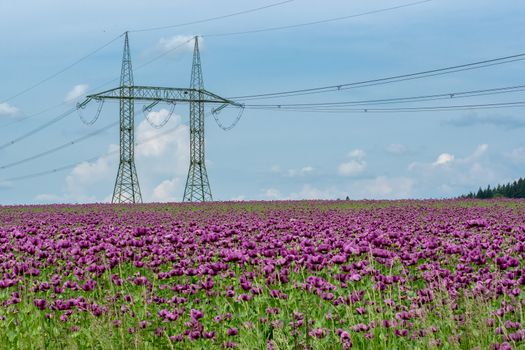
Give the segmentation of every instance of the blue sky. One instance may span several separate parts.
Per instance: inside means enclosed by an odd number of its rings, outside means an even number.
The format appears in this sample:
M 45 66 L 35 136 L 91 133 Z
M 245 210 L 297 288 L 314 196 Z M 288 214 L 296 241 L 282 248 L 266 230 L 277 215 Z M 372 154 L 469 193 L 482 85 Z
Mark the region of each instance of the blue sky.
M 212 192 L 215 200 L 330 199 L 349 197 L 355 199 L 438 198 L 456 196 L 487 185 L 507 182 L 523 176 L 525 168 L 525 118 L 523 108 L 490 110 L 380 114 L 331 114 L 246 110 L 238 126 L 225 133 L 208 116 L 206 133 L 207 165 Z M 412 7 L 341 21 L 279 31 L 223 37 L 205 35 L 293 24 L 347 15 L 409 3 L 401 0 L 375 1 L 297 0 L 262 11 L 191 26 L 129 34 L 134 67 L 138 67 L 194 35 L 204 35 L 201 52 L 206 89 L 225 97 L 330 85 L 384 77 L 482 60 L 525 52 L 524 2 L 515 1 L 436 0 Z M 81 63 L 27 93 L 3 103 L 9 97 L 61 69 L 125 31 L 188 22 L 267 5 L 272 1 L 157 1 L 50 1 L 0 2 L 0 137 L 3 143 L 29 131 L 74 106 L 74 102 L 64 102 L 69 97 L 97 87 L 119 76 L 123 43 L 120 39 Z M 113 151 L 118 145 L 118 131 L 115 127 L 83 142 L 45 157 L 0 171 L 0 204 L 109 201 L 118 165 L 116 156 L 104 156 L 90 162 L 81 161 Z M 166 127 L 176 131 L 137 148 L 137 170 L 145 201 L 181 201 L 189 159 L 188 106 L 178 105 Z M 490 88 L 524 84 L 525 64 L 521 62 L 430 78 L 316 95 L 309 95 L 264 103 L 299 103 L 387 98 Z M 117 105 L 107 104 L 95 126 L 84 126 L 76 113 L 32 136 L 0 151 L 0 167 L 60 145 L 118 120 Z M 136 71 L 135 84 L 188 87 L 191 68 L 191 47 L 187 45 Z M 525 100 L 521 93 L 463 99 L 464 103 L 487 103 Z M 148 139 L 163 130 L 155 130 L 146 123 L 138 105 L 136 120 L 137 141 Z M 9 179 L 74 163 L 81 162 L 72 169 L 26 180 L 13 181 Z M 59 107 L 25 121 L 23 117 L 61 103 Z M 152 118 L 166 117 L 166 106 L 159 106 Z M 219 115 L 225 123 L 235 118 L 235 110 Z M 95 113 L 95 104 L 85 111 L 87 119 Z M 438 101 L 421 105 L 447 105 Z M 117 86 L 114 81 L 103 88 Z

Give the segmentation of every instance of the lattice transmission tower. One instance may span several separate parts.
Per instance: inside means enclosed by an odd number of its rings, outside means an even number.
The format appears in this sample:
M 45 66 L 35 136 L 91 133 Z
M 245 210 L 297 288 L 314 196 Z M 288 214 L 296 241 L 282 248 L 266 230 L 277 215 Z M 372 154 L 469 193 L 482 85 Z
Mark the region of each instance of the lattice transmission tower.
M 134 148 L 135 144 L 134 139 L 134 100 L 128 98 L 133 96 L 133 86 L 134 86 L 132 65 L 129 44 L 128 33 L 126 31 L 121 73 L 120 86 L 120 161 L 112 198 L 112 203 L 142 203 L 142 198 L 136 170 L 134 156 Z
M 243 105 L 219 96 L 204 89 L 199 47 L 198 37 L 194 38 L 195 42 L 192 69 L 190 88 L 180 88 L 141 86 L 134 85 L 128 35 L 126 31 L 122 64 L 120 86 L 100 93 L 88 95 L 84 101 L 78 104 L 76 108 L 84 108 L 90 101 L 119 100 L 120 104 L 120 161 L 112 199 L 112 203 L 141 203 L 142 199 L 134 159 L 134 119 L 135 115 L 134 106 L 135 102 L 144 102 L 149 103 L 143 110 L 149 110 L 161 102 L 174 104 L 183 102 L 190 104 L 190 163 L 183 201 L 211 201 L 212 197 L 205 165 L 205 149 L 204 126 L 205 121 L 204 108 L 206 103 L 218 106 L 213 110 L 220 110 L 230 105 L 243 108 Z
M 212 201 L 212 195 L 207 174 L 205 163 L 205 137 L 204 130 L 205 126 L 204 103 L 202 102 L 202 93 L 204 86 L 199 47 L 198 37 L 195 38 L 194 50 L 192 68 L 190 88 L 192 91 L 190 106 L 190 164 L 184 194 L 183 201 L 193 202 L 194 201 Z

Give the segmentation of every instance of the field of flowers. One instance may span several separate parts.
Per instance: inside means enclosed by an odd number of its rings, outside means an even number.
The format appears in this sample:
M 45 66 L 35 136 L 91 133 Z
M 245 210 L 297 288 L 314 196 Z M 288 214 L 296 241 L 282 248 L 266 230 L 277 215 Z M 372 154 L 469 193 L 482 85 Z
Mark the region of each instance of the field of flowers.
M 0 207 L 0 349 L 222 349 L 525 349 L 525 201 L 496 200 L 492 201 L 450 200 L 446 201 L 405 201 L 263 202 L 199 204 L 103 205 Z

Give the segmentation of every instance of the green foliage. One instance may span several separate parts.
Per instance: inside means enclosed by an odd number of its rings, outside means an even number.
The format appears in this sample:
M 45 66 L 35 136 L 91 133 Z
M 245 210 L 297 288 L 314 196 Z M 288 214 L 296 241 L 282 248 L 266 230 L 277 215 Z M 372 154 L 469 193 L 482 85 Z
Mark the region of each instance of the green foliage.
M 502 198 L 525 198 L 525 178 L 520 178 L 520 179 L 508 184 L 503 185 L 499 185 L 493 188 L 489 185 L 485 190 L 480 187 L 476 193 L 472 192 L 466 195 L 462 196 L 462 198 L 475 198 L 479 199 Z

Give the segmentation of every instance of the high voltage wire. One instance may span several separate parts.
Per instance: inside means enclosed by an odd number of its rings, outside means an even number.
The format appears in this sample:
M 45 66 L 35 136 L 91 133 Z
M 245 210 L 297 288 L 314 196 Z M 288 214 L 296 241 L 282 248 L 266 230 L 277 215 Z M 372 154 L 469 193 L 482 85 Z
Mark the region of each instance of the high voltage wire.
M 269 107 L 249 108 L 251 109 L 281 111 L 310 112 L 320 113 L 318 112 L 329 113 L 389 113 L 412 112 L 427 112 L 450 111 L 459 111 L 470 110 L 489 109 L 510 108 L 525 107 L 525 101 L 517 101 L 515 102 L 508 102 L 485 104 L 454 105 L 450 106 L 429 106 L 411 107 L 389 108 L 339 108 L 317 107 L 280 107 L 282 108 Z
M 18 142 L 31 136 L 63 119 L 73 113 L 78 108 L 73 108 L 63 113 L 49 121 L 25 134 L 18 137 L 1 145 L 0 146 L 0 150 L 4 149 Z M 136 67 L 135 71 L 139 70 L 143 68 L 164 56 L 182 47 L 195 38 L 192 38 L 188 40 L 173 48 Z M 26 119 L 36 116 L 45 112 L 56 108 L 69 102 L 69 100 L 59 104 L 46 109 L 45 110 L 31 115 L 25 118 Z M 119 79 L 115 78 L 108 81 L 89 91 L 93 91 L 110 83 Z
M 39 81 L 25 89 L 22 90 L 7 98 L 0 101 L 0 103 L 5 103 L 10 101 L 38 87 L 70 69 L 107 47 L 117 40 L 122 37 L 124 33 L 123 33 L 85 55 L 63 68 Z M 296 0 L 287 0 L 281 2 L 237 12 L 215 17 L 189 22 L 173 25 L 135 30 L 129 32 L 141 32 L 158 30 L 178 27 L 208 22 L 231 17 L 250 13 L 286 4 Z M 33 114 L 32 116 L 39 115 L 46 112 L 44 111 Z M 57 108 L 53 106 L 48 109 Z M 64 105 L 63 104 L 58 105 L 56 106 Z M 27 117 L 23 119 L 28 119 Z
M 488 109 L 497 108 L 520 107 L 525 106 L 525 101 L 520 101 L 518 102 L 483 104 L 472 105 L 452 106 L 431 106 L 425 107 L 403 108 L 379 109 L 357 109 L 335 110 L 327 110 L 321 112 L 330 113 L 386 113 L 409 112 L 432 111 L 468 110 L 475 109 Z M 5 182 L 10 182 L 37 177 L 58 172 L 76 167 L 76 166 L 86 162 L 92 162 L 102 157 L 106 157 L 118 153 L 120 150 L 116 150 L 78 162 L 49 170 L 25 175 L 7 179 L 4 179 Z M 166 131 L 145 139 L 140 142 L 136 142 L 135 146 L 139 147 L 142 145 L 175 131 L 179 126 L 166 130 Z M 293 109 L 280 108 L 282 109 L 273 109 L 271 110 L 290 111 L 297 111 Z M 302 112 L 318 112 L 321 110 L 317 110 L 299 110 Z M 268 108 L 259 108 L 262 109 L 270 109 Z
M 351 109 L 346 106 L 365 104 L 382 104 L 416 102 L 453 97 L 470 97 L 521 91 L 525 88 L 525 84 L 519 86 L 448 94 L 430 95 L 377 100 L 357 101 L 278 105 L 245 105 L 248 109 L 257 109 L 309 112 L 344 113 L 383 113 L 406 112 L 433 111 L 522 107 L 525 102 L 517 102 L 452 106 L 432 106 L 396 108 L 355 108 Z M 521 54 L 455 66 L 420 72 L 358 82 L 304 89 L 235 97 L 231 99 L 246 100 L 287 97 L 326 92 L 343 90 L 360 87 L 379 85 L 408 80 L 417 79 L 481 68 L 525 60 L 525 53 Z M 434 0 L 425 0 L 387 8 L 346 16 L 293 25 L 260 29 L 251 31 L 202 35 L 206 37 L 244 34 L 278 30 L 312 25 L 336 21 L 418 5 L 429 2 Z M 122 34 L 112 40 L 59 71 L 5 100 L 6 102 L 23 94 L 43 84 L 69 69 L 108 46 L 122 36 Z M 162 27 L 148 28 L 131 32 L 137 32 L 158 30 L 199 23 L 235 16 L 284 4 L 295 0 L 289 0 L 262 7 L 197 21 Z M 0 151 L 52 125 L 70 115 L 76 109 L 72 109 L 65 112 L 33 130 L 0 146 Z M 8 168 L 49 154 L 98 134 L 99 130 L 81 138 L 28 158 L 2 166 L 0 169 Z M 138 70 L 194 40 L 192 38 L 169 50 L 164 52 L 136 68 Z M 69 102 L 66 101 L 60 104 L 21 119 L 21 121 L 43 113 Z M 119 78 L 115 78 L 103 84 L 103 86 Z M 50 171 L 55 172 L 62 167 Z
M 296 0 L 288 0 L 281 2 L 220 16 L 179 24 L 161 27 L 157 27 L 135 30 L 130 32 L 140 32 L 158 30 L 178 27 L 207 22 L 240 15 L 258 11 L 286 4 Z M 108 46 L 124 35 L 122 34 L 80 58 L 71 64 L 58 71 L 29 87 L 9 97 L 2 102 L 7 102 L 30 91 L 70 69 Z M 299 24 L 285 27 L 293 27 L 317 24 L 345 19 L 383 12 L 433 1 L 434 0 L 426 0 L 388 8 L 381 9 L 359 14 L 306 23 Z M 5 127 L 27 120 L 67 104 L 70 101 L 65 101 L 61 103 L 24 117 L 3 125 Z M 192 38 L 171 49 L 164 52 L 142 65 L 138 66 L 135 70 L 140 69 L 167 55 L 177 49 L 185 45 L 194 39 Z M 88 90 L 89 93 L 118 79 L 118 77 L 107 82 L 96 88 Z M 271 30 L 286 29 L 283 27 L 277 28 L 268 28 L 263 30 Z M 208 36 L 223 36 L 223 34 L 207 35 Z M 0 149 L 5 148 L 4 145 Z
M 2 125 L 2 128 L 27 120 L 55 109 L 59 107 L 67 104 L 71 102 L 77 98 L 73 98 L 75 99 L 70 99 L 63 102 L 46 108 L 40 111 L 23 117 L 6 124 Z M 161 58 L 179 49 L 184 46 L 188 43 L 195 39 L 192 38 L 162 53 L 158 55 L 146 62 L 135 67 L 134 71 L 137 71 L 151 64 Z M 111 83 L 119 80 L 119 77 L 116 77 L 101 84 L 94 88 L 89 89 L 86 93 L 87 94 L 94 92 L 103 87 Z M 1 145 L 0 149 L 2 149 Z
M 83 56 L 67 66 L 41 80 L 27 88 L 1 101 L 0 103 L 5 103 L 30 91 L 63 73 L 68 70 L 77 65 L 81 62 L 92 56 L 98 52 L 105 48 L 120 38 L 123 35 L 121 34 L 103 45 L 99 47 L 87 54 Z
M 278 98 L 330 92 L 372 86 L 388 84 L 397 82 L 424 78 L 483 68 L 525 60 L 525 53 L 518 54 L 492 59 L 465 64 L 412 73 L 363 81 L 333 85 L 318 87 L 293 90 L 259 94 L 229 97 L 231 100 L 252 100 Z
M 231 97 L 234 100 L 247 100 L 271 98 L 297 96 L 303 94 L 307 94 L 331 91 L 335 89 L 340 90 L 351 88 L 396 82 L 402 80 L 417 79 L 429 77 L 442 74 L 449 74 L 465 70 L 476 69 L 518 61 L 525 60 L 525 53 L 520 54 L 471 63 L 431 70 L 421 72 L 376 79 L 352 83 L 305 89 L 266 94 Z M 30 136 L 65 118 L 77 109 L 76 108 L 68 111 L 60 115 L 27 133 L 0 146 L 0 150 L 4 149 Z M 159 55 L 143 64 L 138 66 L 137 70 L 149 65 L 163 56 L 185 45 L 193 39 L 190 39 L 185 42 Z M 521 84 L 520 86 L 505 88 L 499 88 L 502 89 L 522 88 Z M 279 110 L 279 105 L 274 105 L 274 109 Z M 115 80 L 114 79 L 104 84 L 106 85 Z M 463 92 L 455 94 L 465 94 L 470 92 Z M 273 106 L 264 106 L 268 109 Z M 479 93 L 486 90 L 478 90 Z M 252 105 L 250 109 L 257 107 Z
M 61 145 L 48 150 L 26 158 L 0 166 L 0 170 L 8 169 L 9 168 L 40 158 L 45 156 L 59 151 L 66 148 L 77 144 L 88 139 L 97 135 L 117 125 L 119 122 L 114 122 L 104 127 L 71 141 L 69 141 Z
M 70 169 L 74 168 L 79 165 L 88 162 L 92 162 L 97 160 L 103 157 L 107 157 L 120 152 L 120 150 L 116 150 L 112 151 L 84 160 L 80 162 L 73 163 L 63 166 L 48 170 L 30 174 L 20 176 L 7 179 L 3 179 L 2 181 L 7 182 L 12 182 L 27 179 L 38 177 Z M 145 139 L 140 142 L 135 142 L 135 146 L 139 147 L 154 140 L 167 135 L 177 130 L 178 126 L 176 126 L 156 135 Z
M 422 1 L 418 1 L 392 7 L 385 8 L 344 16 L 309 22 L 296 24 L 292 25 L 288 25 L 264 28 L 252 30 L 211 34 L 205 34 L 201 37 L 219 37 L 241 35 L 283 30 L 296 28 L 320 24 L 344 20 L 375 14 L 386 12 L 408 7 L 419 5 L 434 1 L 432 0 L 424 0 Z
M 1 166 L 0 169 L 4 169 L 36 159 L 55 152 L 94 136 L 103 131 L 119 123 L 115 122 L 106 127 L 91 133 L 80 138 L 69 142 L 65 144 L 44 152 L 38 154 L 34 156 Z M 78 109 L 76 108 L 72 108 L 40 126 L 12 140 L 0 145 L 0 150 L 7 148 L 25 139 L 54 124 L 70 115 Z M 152 63 L 163 56 L 178 49 L 194 39 L 193 38 L 187 41 L 140 65 L 135 69 L 138 70 Z M 32 175 L 21 177 L 24 178 L 30 178 L 44 174 L 65 170 L 72 166 L 66 166 L 64 167 L 55 169 L 48 171 L 38 173 L 34 176 Z M 117 77 L 97 87 L 97 89 L 118 79 Z M 48 110 L 56 108 L 56 106 L 54 107 L 48 108 Z M 62 105 L 68 102 L 68 101 L 62 103 L 58 106 Z M 31 116 L 39 115 L 36 113 Z
M 168 50 L 167 50 L 160 54 L 156 56 L 152 59 L 138 66 L 133 70 L 136 71 L 143 68 L 148 65 L 165 56 L 180 48 L 184 46 L 195 39 L 196 38 L 192 37 L 184 42 Z
M 369 15 L 417 5 L 433 1 L 434 0 L 424 0 L 402 5 L 370 11 L 358 14 L 333 18 L 322 20 L 292 25 L 259 29 L 255 30 L 240 32 L 223 33 L 202 35 L 206 37 L 214 37 L 254 33 L 280 30 L 313 25 L 325 23 Z M 77 65 L 83 61 L 97 53 L 122 37 L 123 34 L 120 35 L 78 59 L 72 63 L 52 74 L 23 90 L 1 101 L 0 103 L 4 103 L 12 100 L 40 86 Z M 172 25 L 133 30 L 129 32 L 140 32 L 160 30 L 208 22 L 231 17 L 250 13 L 286 4 L 296 0 L 288 0 L 260 7 L 200 20 Z M 163 53 L 159 58 L 167 54 Z M 35 114 L 41 114 L 40 112 Z
M 77 108 L 72 108 L 67 111 L 61 114 L 49 121 L 30 131 L 1 145 L 0 146 L 0 150 L 2 150 L 12 145 L 33 135 L 37 133 L 54 124 L 70 115 L 77 110 L 75 109 Z
M 296 0 L 288 0 L 275 3 L 260 7 L 250 9 L 241 11 L 219 16 L 188 22 L 178 24 L 162 26 L 140 29 L 128 31 L 132 33 L 154 31 L 175 28 L 185 26 L 204 23 L 232 17 L 246 14 L 255 12 L 274 7 L 283 5 L 287 3 L 293 2 Z
M 354 101 L 336 102 L 301 103 L 285 104 L 286 103 L 276 104 L 245 104 L 244 106 L 250 109 L 266 107 L 271 108 L 304 107 L 327 107 L 365 105 L 375 105 L 392 104 L 418 102 L 422 102 L 438 100 L 448 100 L 462 98 L 467 98 L 483 96 L 504 94 L 525 91 L 525 85 L 519 85 L 515 86 L 505 87 L 487 89 L 445 93 L 429 95 L 425 95 L 406 97 L 399 97 L 383 99 L 363 100 Z
M 34 117 L 38 116 L 55 109 L 61 106 L 66 104 L 66 102 L 62 102 L 62 103 L 47 107 L 45 109 L 41 110 L 38 112 L 27 115 L 24 115 L 23 117 L 15 119 L 8 123 L 1 125 L 3 129 L 14 124 L 16 124 L 25 121 Z
M 58 108 L 59 107 L 66 105 L 78 99 L 78 97 L 74 97 L 76 98 L 69 99 L 60 103 L 45 108 L 45 109 L 41 110 L 38 112 L 30 114 L 12 121 L 1 126 L 3 128 L 7 127 L 11 125 L 15 124 L 28 120 L 45 113 Z M 108 81 L 94 88 L 90 89 L 86 91 L 86 94 L 93 92 L 105 86 L 114 81 L 119 79 L 120 78 L 115 78 L 113 79 Z
M 24 134 L 1 145 L 0 146 L 0 150 L 7 148 L 39 132 L 65 118 L 78 109 L 75 107 L 63 113 L 49 121 L 34 129 Z M 141 69 L 157 60 L 166 55 L 180 48 L 185 45 L 193 39 L 193 38 L 169 50 L 138 66 L 134 71 Z M 56 105 L 45 109 L 41 111 L 28 116 L 19 121 L 26 120 L 66 104 L 71 101 L 69 100 Z M 93 91 L 102 87 L 120 78 L 115 78 L 87 91 Z M 14 121 L 3 126 L 3 128 L 12 124 L 18 121 Z

